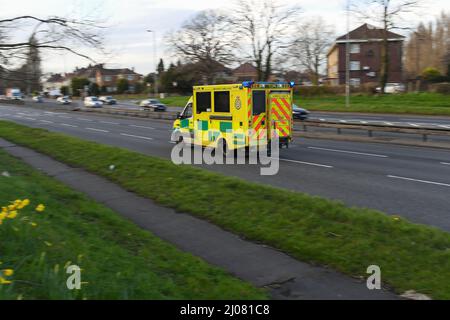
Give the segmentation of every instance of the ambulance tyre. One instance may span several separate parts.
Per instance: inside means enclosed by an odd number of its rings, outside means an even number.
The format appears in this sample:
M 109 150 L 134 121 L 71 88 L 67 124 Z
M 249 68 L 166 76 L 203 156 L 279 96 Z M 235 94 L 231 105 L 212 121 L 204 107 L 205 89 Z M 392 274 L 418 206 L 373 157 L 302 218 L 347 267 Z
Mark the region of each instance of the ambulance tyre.
M 230 151 L 228 147 L 227 143 L 225 139 L 220 139 L 217 145 L 217 151 L 223 155 L 223 157 L 225 157 L 229 155 Z

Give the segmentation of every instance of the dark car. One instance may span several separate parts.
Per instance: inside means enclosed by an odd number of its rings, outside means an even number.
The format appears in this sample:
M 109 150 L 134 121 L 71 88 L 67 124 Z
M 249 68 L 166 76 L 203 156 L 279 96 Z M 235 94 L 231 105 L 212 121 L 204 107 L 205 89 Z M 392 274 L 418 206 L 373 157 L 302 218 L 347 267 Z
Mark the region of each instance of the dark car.
M 165 105 L 161 103 L 155 103 L 157 104 L 152 104 L 144 106 L 143 108 L 147 110 L 151 110 L 157 112 L 165 112 L 167 109 L 166 105 Z
M 308 110 L 301 108 L 296 105 L 293 105 L 293 115 L 294 119 L 307 120 L 309 116 L 310 112 Z
M 98 99 L 101 101 L 106 105 L 116 105 L 117 103 L 117 102 L 113 97 L 109 96 L 102 96 Z

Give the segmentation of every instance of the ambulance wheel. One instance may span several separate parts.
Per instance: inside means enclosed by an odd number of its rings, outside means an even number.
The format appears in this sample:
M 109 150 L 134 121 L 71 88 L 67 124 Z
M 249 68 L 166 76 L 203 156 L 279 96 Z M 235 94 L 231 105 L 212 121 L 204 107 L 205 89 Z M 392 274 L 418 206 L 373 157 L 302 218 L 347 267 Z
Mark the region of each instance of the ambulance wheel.
M 179 144 L 183 143 L 184 141 L 183 137 L 181 134 L 178 138 L 176 143 Z
M 221 153 L 224 157 L 228 155 L 229 155 L 230 151 L 226 141 L 225 139 L 222 139 L 218 142 L 217 147 L 217 151 Z

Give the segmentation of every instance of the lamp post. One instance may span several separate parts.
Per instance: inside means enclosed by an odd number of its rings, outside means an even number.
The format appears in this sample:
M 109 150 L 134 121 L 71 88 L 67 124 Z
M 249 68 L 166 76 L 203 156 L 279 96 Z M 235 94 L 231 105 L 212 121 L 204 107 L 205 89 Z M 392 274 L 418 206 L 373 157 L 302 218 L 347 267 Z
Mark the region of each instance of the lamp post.
M 350 108 L 350 93 L 351 95 L 350 89 L 351 91 L 350 82 L 350 0 L 347 0 L 346 7 L 346 27 L 347 31 L 346 40 L 346 49 L 345 47 L 346 55 L 346 76 L 345 74 L 346 82 L 346 98 L 345 100 L 346 108 Z
M 153 51 L 154 69 L 154 93 L 156 98 L 158 94 L 158 86 L 157 81 L 158 83 L 157 65 L 156 48 L 156 31 L 154 30 L 150 30 L 150 29 L 146 31 L 153 34 Z

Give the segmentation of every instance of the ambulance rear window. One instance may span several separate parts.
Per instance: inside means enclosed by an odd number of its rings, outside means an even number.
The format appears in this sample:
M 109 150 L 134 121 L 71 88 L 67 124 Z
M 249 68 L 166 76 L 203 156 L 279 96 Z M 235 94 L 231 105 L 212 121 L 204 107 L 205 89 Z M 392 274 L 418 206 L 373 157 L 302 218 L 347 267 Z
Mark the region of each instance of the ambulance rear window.
M 198 92 L 196 95 L 196 113 L 199 114 L 203 112 L 210 112 L 211 110 L 211 92 Z
M 216 112 L 225 113 L 229 113 L 230 111 L 230 92 L 228 91 L 222 91 L 218 92 L 214 92 L 214 111 Z
M 253 91 L 253 115 L 258 115 L 266 112 L 266 92 L 264 91 Z

